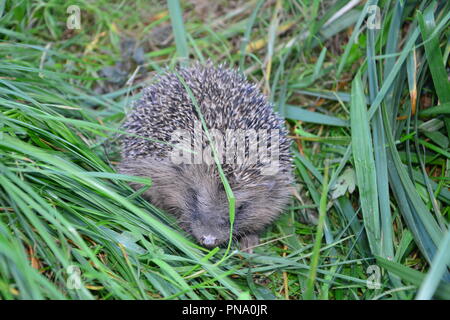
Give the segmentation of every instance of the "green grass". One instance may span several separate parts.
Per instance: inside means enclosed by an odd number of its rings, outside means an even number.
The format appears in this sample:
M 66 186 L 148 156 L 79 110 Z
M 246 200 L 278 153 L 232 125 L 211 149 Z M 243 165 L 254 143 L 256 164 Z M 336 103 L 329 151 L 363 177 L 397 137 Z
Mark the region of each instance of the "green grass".
M 81 11 L 81 30 L 66 29 L 67 7 L 62 1 L 0 1 L 0 299 L 323 299 L 346 300 L 379 299 L 450 299 L 449 247 L 450 195 L 449 103 L 450 5 L 447 1 L 360 1 L 258 1 L 219 2 L 204 9 L 198 3 L 178 1 L 77 1 Z M 292 136 L 297 195 L 281 217 L 262 235 L 262 243 L 252 255 L 224 248 L 205 250 L 179 229 L 174 219 L 140 197 L 153 181 L 119 174 L 114 170 L 119 157 L 118 137 L 122 120 L 142 87 L 152 83 L 152 75 L 187 59 L 223 63 L 240 68 L 267 95 L 284 118 Z M 101 70 L 122 60 L 121 41 L 125 37 L 134 37 L 144 50 L 144 65 L 127 69 L 125 82 L 113 85 L 102 78 Z M 372 5 L 380 6 L 380 29 L 367 28 L 366 19 Z M 132 180 L 146 186 L 136 192 L 126 184 Z

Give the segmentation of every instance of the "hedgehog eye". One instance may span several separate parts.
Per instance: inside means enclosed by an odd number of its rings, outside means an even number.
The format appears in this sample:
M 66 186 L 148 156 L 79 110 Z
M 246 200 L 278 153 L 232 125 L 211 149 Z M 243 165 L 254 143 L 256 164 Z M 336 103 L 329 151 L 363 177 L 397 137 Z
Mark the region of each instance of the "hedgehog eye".
M 243 202 L 242 205 L 241 203 L 237 209 L 237 212 L 241 212 L 247 208 L 248 207 L 248 203 L 247 202 Z

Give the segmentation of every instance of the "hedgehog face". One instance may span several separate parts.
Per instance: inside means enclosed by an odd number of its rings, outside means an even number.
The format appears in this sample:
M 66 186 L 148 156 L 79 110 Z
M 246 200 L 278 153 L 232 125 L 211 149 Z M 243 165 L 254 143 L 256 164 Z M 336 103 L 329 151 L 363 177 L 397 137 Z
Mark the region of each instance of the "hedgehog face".
M 198 242 L 207 247 L 215 247 L 228 241 L 230 228 L 228 200 L 222 182 L 218 176 L 209 172 L 215 168 L 199 165 L 190 165 L 178 171 L 180 175 L 177 183 L 179 188 L 184 190 L 182 199 L 179 204 L 178 213 L 180 225 L 195 237 Z M 279 176 L 263 176 L 256 180 L 249 183 L 236 179 L 230 179 L 230 184 L 236 199 L 235 222 L 233 228 L 233 238 L 237 239 L 245 235 L 258 233 L 276 218 L 288 201 L 290 195 L 287 187 L 289 180 Z M 201 176 L 201 180 L 196 179 Z
M 180 204 L 179 213 L 179 218 L 180 226 L 193 235 L 197 241 L 206 247 L 214 247 L 228 240 L 230 227 L 228 215 L 227 199 L 224 190 L 213 179 L 204 183 L 200 183 L 190 179 L 192 172 L 189 168 L 186 168 L 185 179 L 181 179 L 186 182 L 184 197 Z M 195 165 L 192 170 L 196 170 Z
M 122 161 L 119 169 L 121 173 L 138 176 L 150 177 L 153 183 L 151 188 L 143 196 L 160 208 L 173 214 L 177 217 L 181 227 L 196 238 L 199 243 L 207 247 L 213 247 L 228 242 L 230 229 L 228 201 L 225 190 L 214 166 L 208 165 L 175 165 L 170 162 L 148 158 Z M 235 220 L 233 228 L 233 238 L 237 239 L 248 235 L 257 234 L 277 217 L 289 201 L 290 195 L 290 173 L 280 173 L 273 176 L 256 176 L 249 182 L 235 176 L 227 177 L 236 200 Z M 139 189 L 143 185 L 131 184 L 135 189 Z

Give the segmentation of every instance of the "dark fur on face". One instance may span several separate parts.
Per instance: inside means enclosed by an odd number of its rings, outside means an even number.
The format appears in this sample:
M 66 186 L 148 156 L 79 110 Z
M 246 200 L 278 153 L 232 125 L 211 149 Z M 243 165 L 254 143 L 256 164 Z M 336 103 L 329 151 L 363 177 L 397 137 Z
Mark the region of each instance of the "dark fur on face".
M 151 177 L 153 185 L 143 196 L 159 207 L 175 215 L 183 229 L 194 236 L 198 242 L 208 247 L 216 246 L 228 241 L 230 228 L 228 200 L 222 183 L 214 165 L 198 164 L 175 165 L 168 161 L 163 161 L 152 159 L 123 160 L 119 169 L 121 173 L 129 175 Z M 273 176 L 262 176 L 257 180 L 247 183 L 234 179 L 228 180 L 236 199 L 233 235 L 234 239 L 241 239 L 241 243 L 247 248 L 257 244 L 258 233 L 268 225 L 277 217 L 288 202 L 290 197 L 290 178 L 285 173 Z M 132 186 L 137 189 L 143 186 L 134 183 Z

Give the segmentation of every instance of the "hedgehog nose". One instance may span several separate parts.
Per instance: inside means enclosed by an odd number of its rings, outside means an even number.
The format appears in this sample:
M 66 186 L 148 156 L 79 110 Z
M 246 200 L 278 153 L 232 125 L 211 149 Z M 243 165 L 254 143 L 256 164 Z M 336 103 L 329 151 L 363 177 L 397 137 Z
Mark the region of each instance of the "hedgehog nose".
M 209 234 L 210 235 L 203 236 L 201 237 L 201 241 L 203 245 L 210 247 L 215 245 L 217 242 L 217 237 L 214 236 Z

